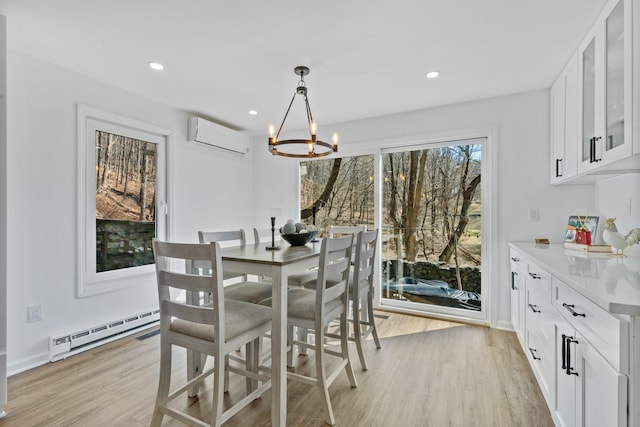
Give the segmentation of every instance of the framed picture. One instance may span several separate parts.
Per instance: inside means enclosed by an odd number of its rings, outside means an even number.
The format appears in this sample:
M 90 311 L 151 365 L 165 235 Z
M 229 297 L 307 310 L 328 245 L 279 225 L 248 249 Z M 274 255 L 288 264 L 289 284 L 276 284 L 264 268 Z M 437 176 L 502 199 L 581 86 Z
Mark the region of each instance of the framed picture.
M 576 230 L 577 230 L 584 226 L 591 233 L 592 239 L 595 239 L 596 235 L 599 217 L 591 216 L 593 217 L 582 217 L 576 215 L 576 216 L 569 216 L 564 241 L 567 242 L 574 243 L 576 239 Z
M 565 235 L 564 242 L 574 243 L 576 239 L 576 228 L 570 228 L 568 227 Z

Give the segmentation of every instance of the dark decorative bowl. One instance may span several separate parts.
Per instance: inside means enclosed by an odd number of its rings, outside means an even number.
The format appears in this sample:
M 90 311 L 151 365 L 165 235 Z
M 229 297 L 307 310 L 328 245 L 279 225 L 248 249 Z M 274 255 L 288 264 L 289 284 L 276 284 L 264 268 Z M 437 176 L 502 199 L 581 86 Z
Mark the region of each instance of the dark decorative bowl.
M 281 234 L 281 237 L 292 246 L 303 246 L 311 240 L 317 235 L 317 231 L 312 231 L 305 233 L 285 234 Z

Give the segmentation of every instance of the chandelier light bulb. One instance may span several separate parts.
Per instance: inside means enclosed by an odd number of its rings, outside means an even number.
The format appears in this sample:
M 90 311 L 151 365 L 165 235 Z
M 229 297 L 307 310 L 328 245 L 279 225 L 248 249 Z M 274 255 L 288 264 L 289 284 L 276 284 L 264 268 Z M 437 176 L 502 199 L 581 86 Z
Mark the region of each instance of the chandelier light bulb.
M 339 136 L 337 132 L 334 132 L 332 136 L 332 143 L 335 151 L 337 149 L 338 139 L 339 141 Z
M 269 125 L 268 130 L 270 139 L 271 137 L 272 139 L 275 135 L 275 127 L 273 125 Z

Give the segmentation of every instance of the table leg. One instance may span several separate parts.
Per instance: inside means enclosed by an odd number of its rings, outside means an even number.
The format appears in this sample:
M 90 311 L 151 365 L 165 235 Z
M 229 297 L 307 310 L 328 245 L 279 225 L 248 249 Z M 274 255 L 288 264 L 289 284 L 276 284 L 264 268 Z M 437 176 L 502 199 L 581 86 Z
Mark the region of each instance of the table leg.
M 272 408 L 271 412 L 272 422 L 272 426 L 286 426 L 287 383 L 286 354 L 287 330 L 287 301 L 286 270 L 274 267 L 272 272 L 273 288 L 273 294 L 272 307 L 273 311 L 272 332 Z

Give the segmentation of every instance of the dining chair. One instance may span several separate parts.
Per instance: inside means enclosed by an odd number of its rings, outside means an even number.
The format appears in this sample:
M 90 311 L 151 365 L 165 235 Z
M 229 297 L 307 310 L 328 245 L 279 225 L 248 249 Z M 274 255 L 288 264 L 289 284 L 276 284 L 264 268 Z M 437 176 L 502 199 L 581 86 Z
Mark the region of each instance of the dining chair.
M 264 228 L 260 229 L 253 227 L 254 241 L 255 244 L 270 244 L 272 240 L 272 232 L 271 228 Z M 282 240 L 278 231 L 276 230 L 273 235 L 275 243 L 279 242 Z
M 288 286 L 294 286 L 313 287 L 317 279 L 317 269 L 311 269 L 304 272 L 293 274 L 288 277 Z M 330 225 L 329 230 L 329 236 L 330 238 L 347 235 L 354 235 L 361 231 L 366 231 L 366 225 L 362 224 L 361 225 L 351 226 Z
M 351 255 L 353 244 L 353 235 L 322 239 L 316 288 L 312 290 L 298 287 L 288 289 L 288 326 L 315 331 L 313 343 L 295 340 L 291 332 L 288 337 L 289 343 L 315 351 L 315 376 L 308 376 L 293 372 L 287 372 L 288 379 L 317 386 L 322 398 L 325 421 L 331 425 L 336 424 L 328 389 L 341 372 L 345 371 L 352 387 L 358 387 L 349 354 L 347 309 L 349 300 L 349 274 Z M 339 350 L 328 348 L 325 342 L 325 328 L 335 320 L 339 321 Z M 331 364 L 332 370 L 327 372 L 326 355 L 336 356 L 339 363 Z M 272 300 L 268 299 L 260 304 L 269 305 Z M 340 278 L 336 282 L 327 278 Z
M 270 378 L 261 374 L 259 363 L 254 351 L 260 337 L 271 329 L 272 310 L 268 307 L 224 298 L 221 250 L 218 243 L 203 244 L 162 242 L 154 238 L 153 243 L 157 280 L 160 311 L 160 373 L 156 401 L 150 426 L 159 427 L 166 415 L 193 426 L 219 426 L 249 404 L 267 390 L 271 386 Z M 242 345 L 246 345 L 247 357 L 245 367 L 229 367 L 232 371 L 257 381 L 257 386 L 244 397 L 225 410 L 223 406 L 224 388 L 225 356 Z M 213 356 L 213 367 L 189 380 L 176 390 L 171 391 L 172 361 L 172 349 L 174 345 L 203 354 Z M 195 417 L 177 408 L 185 403 L 170 405 L 180 396 L 186 393 L 193 387 L 200 384 L 213 374 L 212 409 L 207 422 Z M 172 269 L 177 261 L 208 261 L 211 266 L 210 275 L 197 275 Z M 211 303 L 207 305 L 190 304 L 177 298 L 175 290 L 211 294 Z
M 246 274 L 238 273 L 224 272 L 223 277 L 225 281 L 232 279 L 236 279 L 236 282 L 229 284 L 224 287 L 224 294 L 226 298 L 246 302 L 257 303 L 272 296 L 272 284 L 256 281 L 248 281 Z M 246 240 L 245 233 L 243 229 L 238 230 L 220 231 L 212 231 L 208 232 L 200 231 L 198 233 L 200 243 L 218 242 L 220 244 L 233 244 L 241 246 L 246 246 Z
M 377 247 L 378 229 L 371 231 L 362 231 L 357 234 L 354 267 L 350 287 L 351 310 L 354 335 L 350 338 L 355 342 L 362 369 L 368 369 L 363 349 L 363 341 L 372 334 L 377 349 L 381 348 L 374 317 L 373 306 L 374 284 L 374 272 L 375 256 Z

